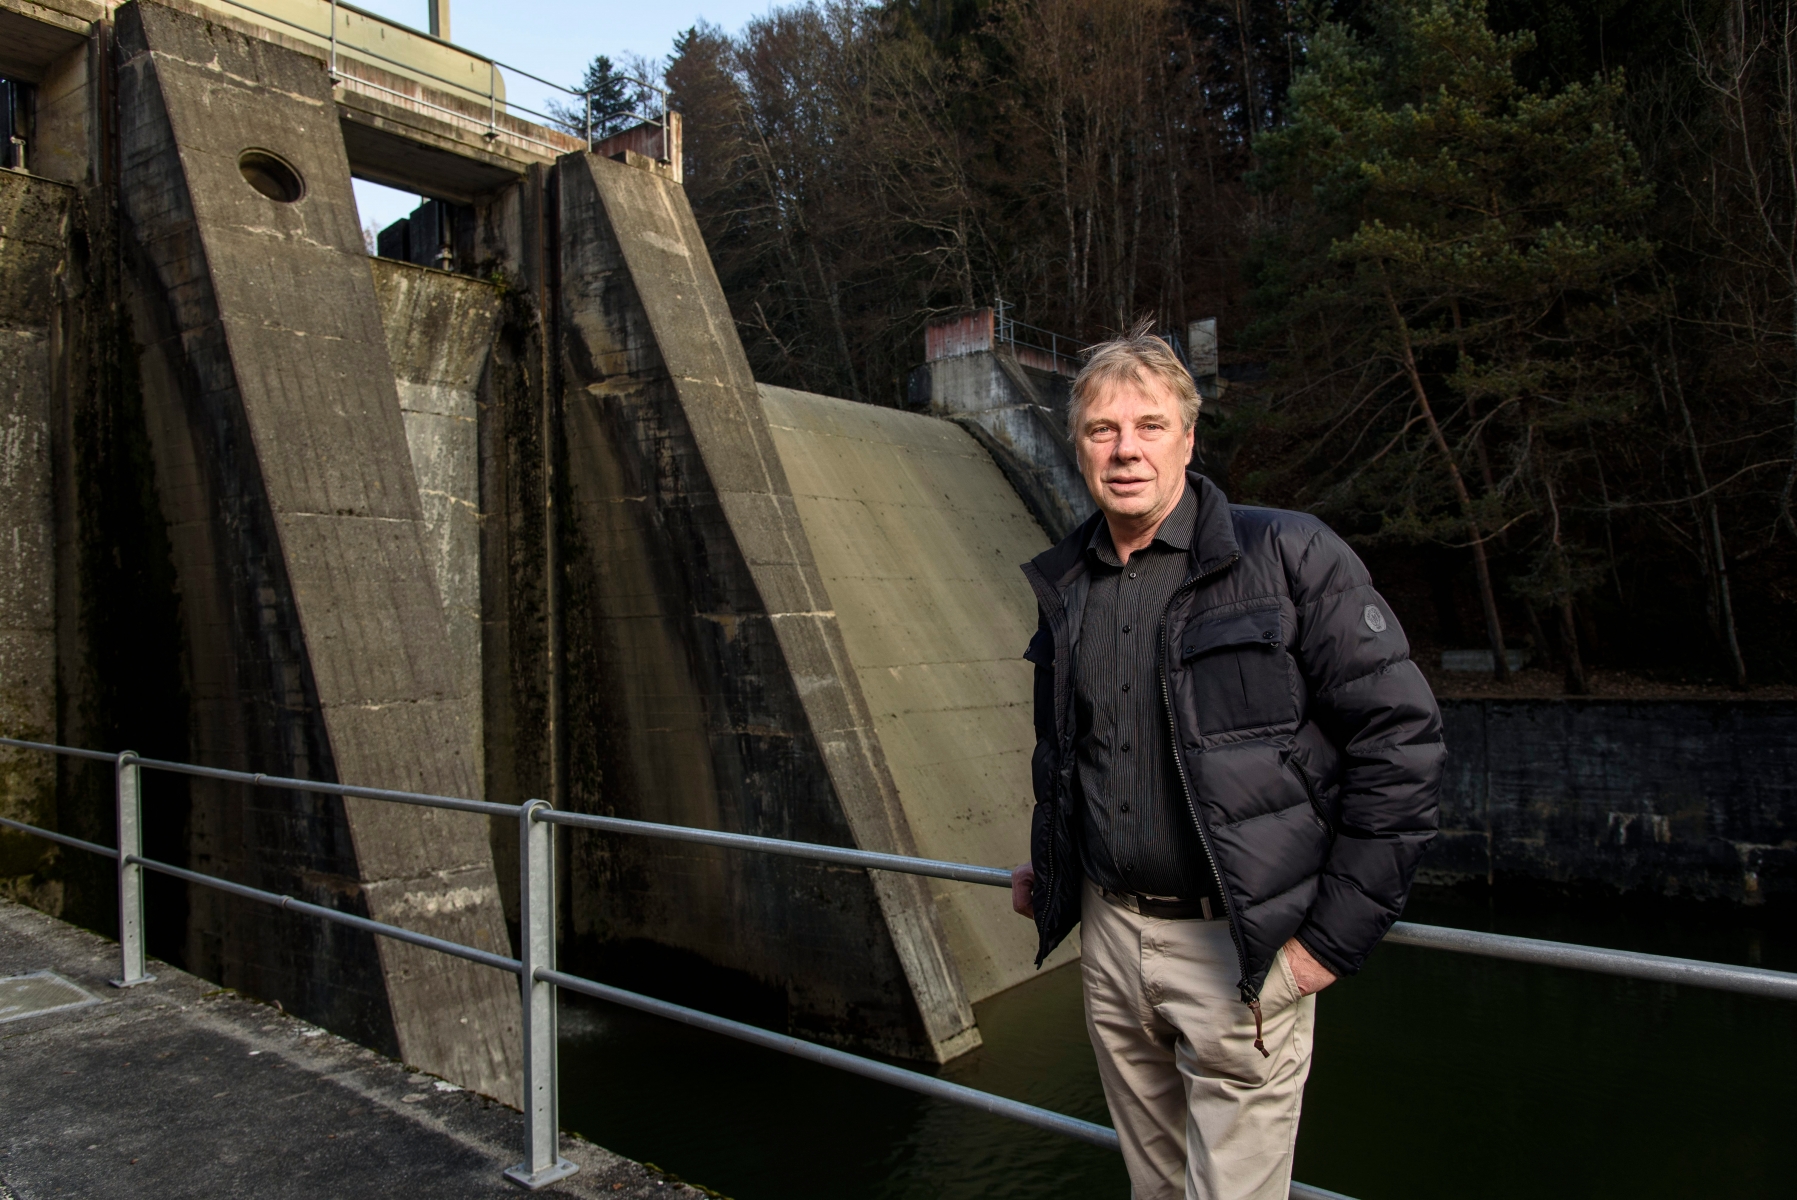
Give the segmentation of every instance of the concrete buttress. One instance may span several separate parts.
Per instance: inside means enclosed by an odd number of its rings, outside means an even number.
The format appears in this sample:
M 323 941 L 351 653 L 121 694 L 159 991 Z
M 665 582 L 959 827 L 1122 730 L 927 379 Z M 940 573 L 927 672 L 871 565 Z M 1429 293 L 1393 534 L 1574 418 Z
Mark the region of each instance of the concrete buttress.
M 475 704 L 455 665 L 377 299 L 363 245 L 330 83 L 319 60 L 156 5 L 138 2 L 118 12 L 121 203 L 133 250 L 132 301 L 149 432 L 180 593 L 195 762 L 461 796 L 479 795 L 480 772 L 471 755 Z M 518 984 L 485 967 L 191 889 L 187 964 L 486 1094 L 517 1102 Z M 188 866 L 495 951 L 509 951 L 484 818 L 414 807 L 223 787 L 197 780 L 192 790 Z
M 735 327 L 683 190 L 657 172 L 590 155 L 566 155 L 556 167 L 564 413 L 569 505 L 567 626 L 570 742 L 569 805 L 619 815 L 915 854 L 914 839 L 816 565 Z M 571 879 L 573 932 L 605 953 L 652 941 L 773 992 L 793 1032 L 941 1062 L 979 1044 L 973 1016 L 929 886 L 913 876 L 832 869 L 785 859 L 583 834 Z
M 52 405 L 56 359 L 53 353 L 58 291 L 75 193 L 62 185 L 7 171 L 0 175 L 0 240 L 7 268 L 0 280 L 0 727 L 13 737 L 50 741 L 56 729 L 55 571 L 53 550 Z M 54 824 L 56 765 L 43 755 L 0 748 L 0 816 L 41 825 Z M 0 836 L 0 891 L 29 888 L 33 873 L 49 852 L 42 841 L 9 832 Z M 52 895 L 34 897 L 44 907 L 58 907 Z

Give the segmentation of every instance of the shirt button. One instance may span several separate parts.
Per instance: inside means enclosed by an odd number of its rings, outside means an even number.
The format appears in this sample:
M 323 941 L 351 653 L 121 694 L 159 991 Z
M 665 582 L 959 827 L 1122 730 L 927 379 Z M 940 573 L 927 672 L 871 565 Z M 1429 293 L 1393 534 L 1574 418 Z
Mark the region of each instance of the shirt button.
M 1128 576 L 1131 580 L 1137 578 L 1137 572 L 1131 571 Z
M 1127 682 L 1121 685 L 1121 690 L 1126 693 L 1131 690 L 1131 684 Z
M 1125 624 L 1122 628 L 1122 633 L 1127 634 L 1131 632 L 1131 625 Z
M 1126 742 L 1121 744 L 1120 750 L 1125 753 L 1129 752 L 1131 748 L 1130 743 Z
M 1120 812 L 1127 813 L 1130 811 L 1130 806 L 1127 802 L 1120 804 Z

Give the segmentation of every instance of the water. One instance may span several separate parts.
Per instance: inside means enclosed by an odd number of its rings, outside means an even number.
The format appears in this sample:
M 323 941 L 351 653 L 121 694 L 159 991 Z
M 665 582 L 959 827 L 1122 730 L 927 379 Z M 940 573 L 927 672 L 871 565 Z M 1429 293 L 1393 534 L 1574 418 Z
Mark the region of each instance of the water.
M 1797 1196 L 1788 1120 L 1797 1110 L 1797 1005 L 1387 945 L 1361 974 L 1320 996 L 1317 1049 L 1298 1144 L 1296 1177 L 1365 1200 L 1409 1200 L 1446 1195 L 1473 1200 L 1540 1193 L 1594 1197 Z M 645 1016 L 570 997 L 563 1010 L 563 1122 L 596 1142 L 741 1200 L 923 1200 L 1126 1198 L 1128 1186 L 1116 1154 Z M 1406 919 L 1797 971 L 1797 921 L 1760 911 L 1656 902 L 1626 906 L 1589 900 L 1488 898 L 1418 890 Z M 984 1048 L 943 1070 L 953 1080 L 1096 1121 L 1109 1122 L 1081 1018 L 1078 971 L 1061 969 L 980 1006 Z

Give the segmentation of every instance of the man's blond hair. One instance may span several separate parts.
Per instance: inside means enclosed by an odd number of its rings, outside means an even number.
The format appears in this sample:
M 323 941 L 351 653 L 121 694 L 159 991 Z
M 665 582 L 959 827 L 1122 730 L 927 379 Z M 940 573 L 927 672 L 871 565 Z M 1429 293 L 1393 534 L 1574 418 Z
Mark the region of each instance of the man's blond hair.
M 1100 391 L 1114 384 L 1128 382 L 1142 387 L 1156 381 L 1166 387 L 1178 400 L 1184 430 L 1194 428 L 1201 406 L 1201 399 L 1189 370 L 1182 364 L 1167 342 L 1154 334 L 1152 318 L 1143 318 L 1126 334 L 1088 348 L 1085 363 L 1074 380 L 1068 415 L 1068 435 L 1077 439 L 1081 416 L 1086 406 Z

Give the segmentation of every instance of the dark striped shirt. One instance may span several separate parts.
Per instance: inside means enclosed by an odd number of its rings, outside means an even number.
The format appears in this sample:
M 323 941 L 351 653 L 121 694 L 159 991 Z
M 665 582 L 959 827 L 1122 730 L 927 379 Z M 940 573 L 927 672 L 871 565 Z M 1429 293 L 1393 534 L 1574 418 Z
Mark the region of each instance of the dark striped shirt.
M 1156 661 L 1160 615 L 1186 576 L 1198 501 L 1189 485 L 1149 546 L 1133 554 L 1127 567 L 1120 562 L 1106 523 L 1100 522 L 1086 548 L 1091 584 L 1080 629 L 1075 668 L 1076 759 L 1084 822 L 1083 851 L 1085 873 L 1102 888 L 1146 895 L 1194 899 L 1214 889 L 1177 772 Z

